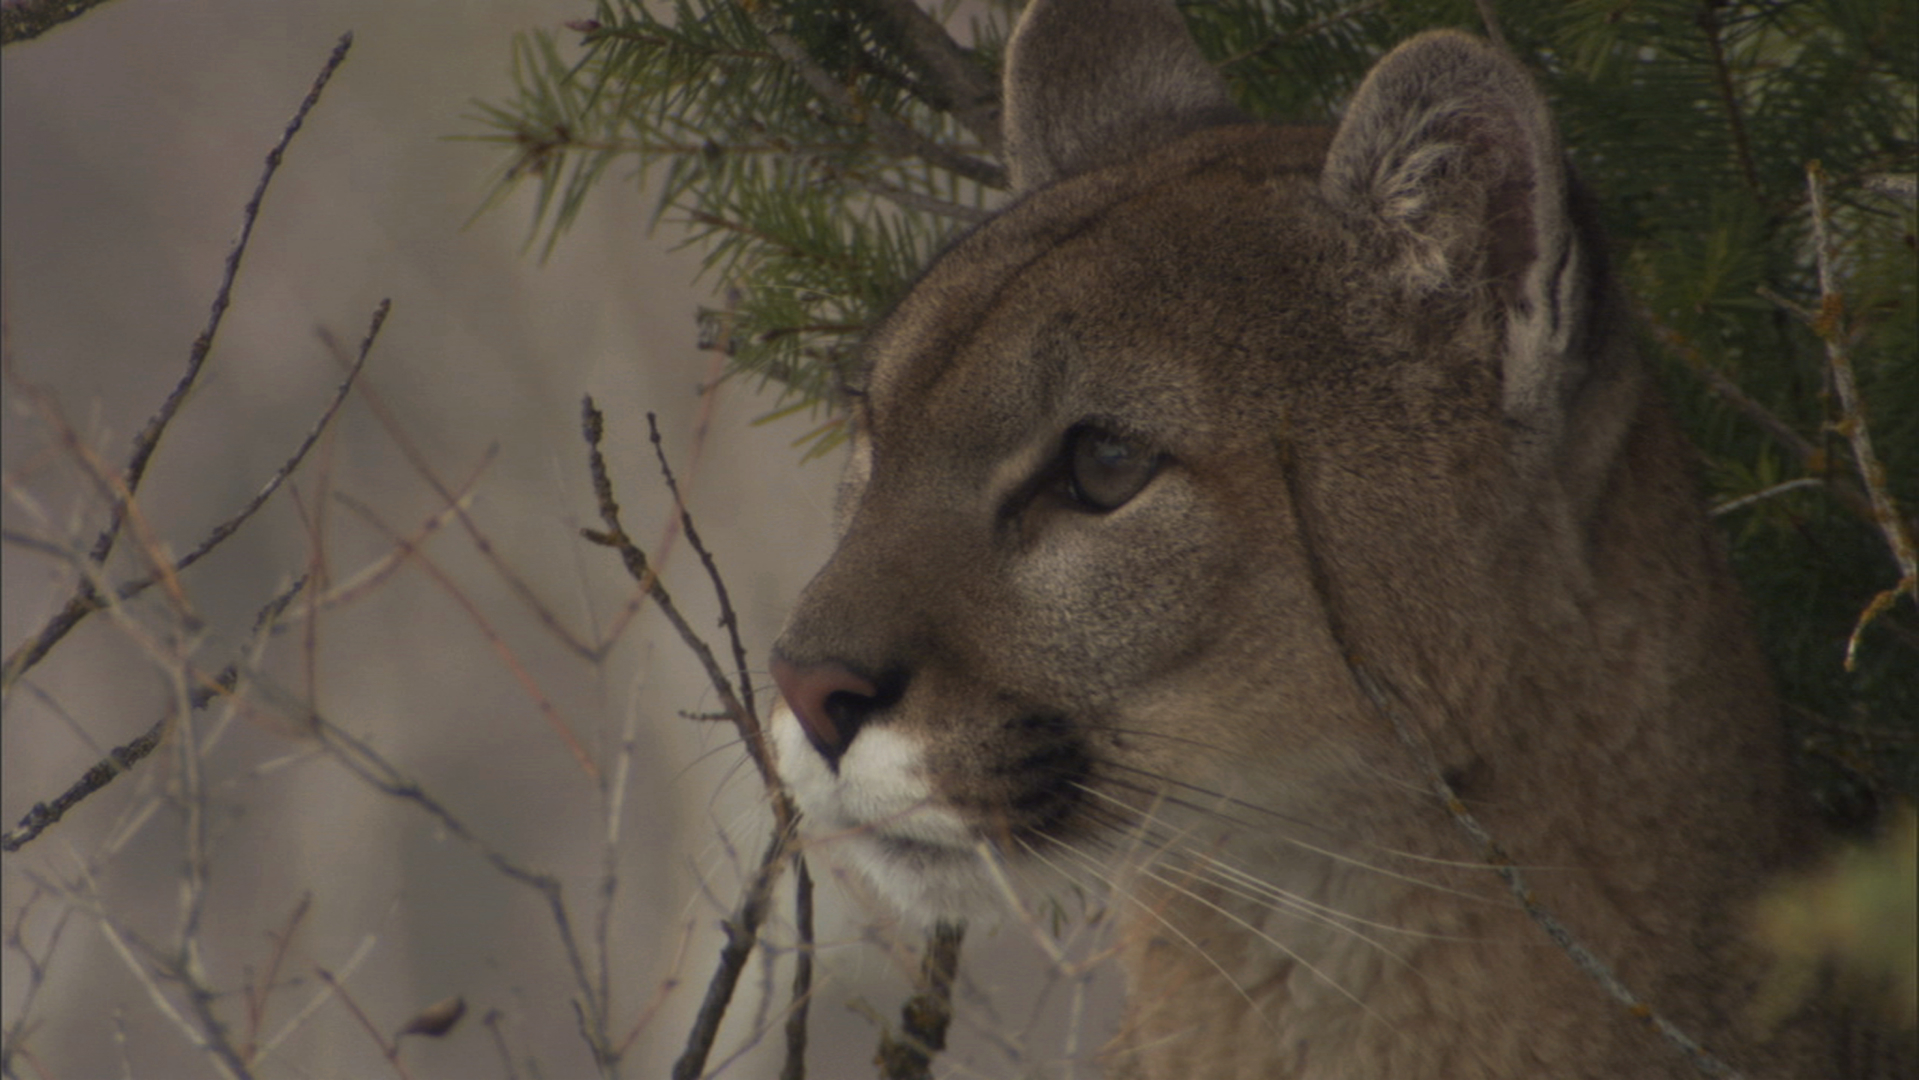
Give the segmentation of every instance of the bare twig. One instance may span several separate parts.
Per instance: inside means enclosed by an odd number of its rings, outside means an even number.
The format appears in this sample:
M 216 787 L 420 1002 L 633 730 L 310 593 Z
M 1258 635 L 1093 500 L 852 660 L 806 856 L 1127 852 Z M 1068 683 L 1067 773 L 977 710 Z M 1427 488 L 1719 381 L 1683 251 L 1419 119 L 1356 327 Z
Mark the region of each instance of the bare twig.
M 0 1076 L 14 1077 L 11 1063 L 15 1055 L 24 1053 L 23 1041 L 30 1029 L 34 1005 L 45 983 L 52 956 L 58 948 L 72 910 L 69 906 L 62 908 L 46 938 L 43 951 L 37 956 L 26 940 L 26 925 L 40 898 L 47 892 L 37 887 L 16 912 L 5 938 L 5 947 L 20 954 L 19 963 L 26 971 L 26 984 L 15 1007 L 14 1019 L 4 1032 L 0 1032 Z
M 581 534 L 591 542 L 616 549 L 634 582 L 652 599 L 705 669 L 726 714 L 733 720 L 740 737 L 768 792 L 774 815 L 773 834 L 735 909 L 723 925 L 727 939 L 683 1051 L 673 1070 L 674 1080 L 691 1080 L 700 1076 L 741 975 L 756 943 L 781 868 L 789 858 L 799 814 L 773 766 L 771 750 L 753 705 L 745 653 L 725 586 L 711 557 L 699 539 L 662 450 L 655 417 L 649 416 L 652 438 L 667 483 L 681 512 L 682 528 L 709 573 L 722 610 L 722 625 L 728 629 L 740 682 L 737 687 L 721 667 L 711 648 L 690 626 L 642 552 L 625 531 L 601 449 L 605 421 L 589 396 L 582 403 L 582 423 L 594 492 L 605 531 L 583 529 Z M 797 1010 L 799 1019 L 788 1018 L 788 1045 L 804 1047 L 805 1010 Z M 810 926 L 811 887 L 802 888 L 807 919 Z M 795 986 L 805 993 L 797 974 Z
M 788 853 L 792 832 L 777 825 L 734 913 L 722 923 L 726 938 L 717 967 L 688 1036 L 686 1048 L 676 1061 L 671 1074 L 673 1080 L 699 1080 L 707 1058 L 738 981 L 753 950 L 770 905 L 772 888 Z
M 312 906 L 312 892 L 303 892 L 280 931 L 269 935 L 273 945 L 268 964 L 257 983 L 250 987 L 245 995 L 248 1018 L 248 1033 L 242 1048 L 242 1056 L 250 1061 L 254 1059 L 265 1018 L 268 999 L 274 988 L 292 940 Z
M 347 769 L 378 792 L 416 804 L 434 818 L 447 833 L 468 846 L 503 875 L 539 893 L 546 902 L 586 1008 L 591 1010 L 589 1032 L 603 1031 L 593 994 L 594 982 L 590 976 L 565 903 L 561 883 L 551 876 L 524 868 L 482 840 L 459 818 L 365 743 L 317 712 L 288 702 L 294 713 L 304 715 L 310 729 Z M 602 1042 L 590 1045 L 596 1061 L 603 1069 L 612 1062 L 611 1049 Z
M 352 34 L 343 34 L 275 146 L 269 151 L 261 176 L 243 210 L 241 230 L 225 261 L 224 273 L 204 327 L 191 346 L 186 370 L 156 413 L 137 436 L 129 462 L 121 474 L 109 521 L 95 540 L 88 556 L 95 566 L 103 568 L 130 513 L 135 509 L 135 497 L 158 443 L 199 377 L 230 302 L 234 284 L 263 200 L 287 148 L 352 45 Z M 40 661 L 83 617 L 105 605 L 90 582 L 85 582 L 43 629 L 10 655 L 0 673 L 0 693 L 11 688 L 21 674 Z M 155 576 L 170 581 L 170 571 L 163 568 Z M 384 302 L 375 320 L 376 331 L 385 311 Z M 236 530 L 250 511 L 231 523 Z
M 402 1080 L 411 1080 L 410 1075 L 399 1058 L 399 1043 L 397 1039 L 389 1042 L 339 981 L 326 968 L 316 965 L 315 970 L 322 981 L 329 987 L 374 1042 Z
M 212 1031 L 201 1027 L 180 1012 L 161 987 L 153 967 L 167 967 L 156 960 L 151 965 L 135 955 L 133 945 L 137 944 L 152 957 L 158 952 L 117 924 L 94 903 L 96 917 L 103 934 L 129 971 L 140 982 L 159 1012 L 174 1024 L 196 1048 L 206 1052 L 216 1072 L 226 1080 L 250 1080 L 251 1072 L 232 1047 L 228 1045 L 217 1026 Z M 178 976 L 178 971 L 168 970 L 164 973 L 172 979 Z
M 125 472 L 125 483 L 130 497 L 137 492 L 149 462 L 167 428 L 196 382 L 230 303 L 232 290 L 264 197 L 290 143 L 352 46 L 352 34 L 343 34 L 275 146 L 268 153 L 263 171 L 244 209 L 240 232 L 226 258 L 224 276 L 213 301 L 207 322 L 190 349 L 187 368 L 166 400 L 135 439 L 134 450 Z M 92 555 L 95 563 L 103 563 L 113 547 L 125 508 L 117 506 L 108 524 L 96 540 Z
M 407 555 L 462 608 L 520 684 L 587 777 L 597 783 L 600 778 L 599 768 L 535 678 L 472 600 L 421 548 L 410 546 L 410 541 L 385 523 L 370 507 L 342 493 L 336 493 L 335 498 L 372 526 L 397 548 L 405 549 Z
M 1719 517 L 1791 491 L 1824 486 L 1826 482 L 1818 477 L 1802 477 L 1770 485 L 1760 490 L 1716 503 L 1709 510 L 1710 516 Z
M 1886 540 L 1902 576 L 1894 586 L 1878 594 L 1863 611 L 1848 642 L 1844 664 L 1849 671 L 1856 667 L 1858 644 L 1867 626 L 1896 602 L 1900 595 L 1912 595 L 1916 583 L 1915 542 L 1888 490 L 1885 470 L 1873 446 L 1868 419 L 1847 346 L 1846 305 L 1833 268 L 1837 251 L 1830 227 L 1824 171 L 1816 161 L 1806 167 L 1817 271 L 1821 289 L 1820 311 L 1812 326 L 1823 342 L 1842 416 L 1835 427 L 1847 439 L 1871 507 L 1872 519 Z
M 630 576 L 658 606 L 683 641 L 701 663 L 725 711 L 734 718 L 752 762 L 771 791 L 780 787 L 764 733 L 750 704 L 743 702 L 709 647 L 690 626 L 642 552 L 625 531 L 600 447 L 604 432 L 604 419 L 589 396 L 582 403 L 583 434 L 589 446 L 590 470 L 601 519 L 608 528 L 603 532 L 584 528 L 581 535 L 595 544 L 612 548 L 620 554 Z
M 414 471 L 444 503 L 472 540 L 474 547 L 535 617 L 570 650 L 583 659 L 596 663 L 604 656 L 606 644 L 589 644 L 564 625 L 519 573 L 508 564 L 469 513 L 463 500 L 455 496 L 456 489 L 442 479 L 409 435 L 406 428 L 386 405 L 381 395 L 371 385 L 362 387 L 361 399 Z M 321 340 L 330 347 L 336 345 L 330 335 L 322 331 Z
M 1659 1032 L 1703 1075 L 1738 1079 L 1739 1074 L 1660 1014 L 1622 982 L 1607 963 L 1581 943 L 1563 923 L 1537 901 L 1521 871 L 1491 834 L 1477 821 L 1453 789 L 1428 744 L 1419 736 L 1399 703 L 1399 695 L 1352 652 L 1343 648 L 1352 676 L 1374 706 L 1389 722 L 1427 776 L 1435 795 L 1459 827 L 1471 837 L 1486 864 L 1500 877 L 1527 914 L 1583 971 L 1639 1021 Z
M 738 695 L 756 729 L 759 725 L 754 710 L 754 693 L 744 645 L 740 635 L 737 616 L 731 604 L 729 592 L 710 552 L 701 540 L 666 456 L 658 428 L 656 415 L 650 411 L 647 415 L 649 436 L 665 482 L 678 508 L 683 531 L 707 572 L 720 608 L 720 625 L 726 630 L 735 660 Z
M 500 1023 L 502 1015 L 498 1009 L 490 1009 L 482 1018 L 483 1025 L 488 1029 L 500 1058 L 506 1080 L 519 1080 L 518 1070 L 515 1066 Z
M 805 1080 L 805 1057 L 807 1046 L 807 1024 L 810 1004 L 814 939 L 813 883 L 804 856 L 796 851 L 793 856 L 795 868 L 795 918 L 797 938 L 791 1004 L 785 1028 L 786 1051 L 780 1080 Z
M 207 555 L 237 531 L 276 493 L 299 467 L 345 401 L 366 362 L 391 306 L 385 299 L 376 308 L 352 367 L 301 443 L 245 506 L 215 527 L 195 548 L 176 561 L 161 560 L 152 572 L 112 588 L 110 600 L 99 585 L 89 579 L 35 636 L 17 648 L 7 661 L 3 686 L 10 691 L 13 681 L 36 664 L 85 617 L 115 602 L 133 599 L 158 582 L 177 588 L 178 575 Z M 64 423 L 48 401 L 42 403 L 43 413 L 77 454 L 83 448 Z M 129 514 L 138 522 L 138 504 L 129 504 Z
M 1500 51 L 1511 56 L 1513 52 L 1505 36 L 1492 0 L 1475 0 L 1475 7 L 1487 37 Z
M 1646 325 L 1674 352 L 1714 395 L 1745 416 L 1780 447 L 1791 455 L 1797 468 L 1810 473 L 1828 472 L 1828 455 L 1764 405 L 1747 394 L 1730 378 L 1712 367 L 1695 346 L 1678 330 L 1662 321 L 1649 309 L 1642 307 L 1638 312 Z M 1832 495 L 1850 511 L 1871 521 L 1872 509 L 1866 497 L 1839 475 L 1822 478 Z
M 932 1055 L 945 1048 L 945 1037 L 952 1015 L 951 995 L 964 928 L 957 924 L 940 921 L 929 931 L 914 994 L 903 1006 L 899 1038 L 884 1030 L 876 1059 L 884 1080 L 930 1080 Z

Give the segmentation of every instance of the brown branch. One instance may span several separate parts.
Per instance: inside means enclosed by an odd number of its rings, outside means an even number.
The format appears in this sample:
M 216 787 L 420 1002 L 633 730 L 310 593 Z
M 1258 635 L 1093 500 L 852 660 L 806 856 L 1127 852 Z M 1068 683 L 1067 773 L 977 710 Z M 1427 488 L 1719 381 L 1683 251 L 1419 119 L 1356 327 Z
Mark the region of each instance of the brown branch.
M 590 396 L 582 401 L 583 434 L 589 446 L 589 466 L 598 509 L 607 531 L 581 529 L 582 536 L 593 543 L 617 550 L 629 574 L 663 613 L 687 647 L 702 664 L 725 712 L 734 719 L 748 754 L 770 791 L 781 788 L 772 764 L 771 751 L 754 712 L 743 703 L 710 648 L 691 627 L 648 562 L 647 557 L 624 530 L 601 448 L 605 422 Z M 781 814 L 782 801 L 776 800 L 776 815 Z
M 754 693 L 747 661 L 747 653 L 741 638 L 736 614 L 731 604 L 729 592 L 710 552 L 701 540 L 666 456 L 654 413 L 648 412 L 647 417 L 650 438 L 662 475 L 679 511 L 683 532 L 705 568 L 715 592 L 720 609 L 720 624 L 727 632 L 736 665 L 738 695 L 752 728 L 758 730 L 760 725 L 755 708 Z
M 769 909 L 773 885 L 788 852 L 793 833 L 789 827 L 777 825 L 734 913 L 721 924 L 727 938 L 681 1057 L 676 1060 L 671 1075 L 674 1080 L 697 1080 L 702 1076 L 708 1054 L 731 1001 L 732 995 L 758 940 L 759 931 Z
M 449 509 L 467 533 L 476 549 L 531 613 L 571 651 L 592 664 L 604 658 L 605 647 L 589 645 L 567 628 L 516 571 L 499 554 L 467 510 L 465 503 L 437 473 L 374 388 L 369 385 L 362 387 L 361 398 L 414 471 Z M 330 336 L 323 332 L 322 340 L 330 346 L 334 344 Z
M 1901 572 L 1905 588 L 1910 591 L 1916 571 L 1915 543 L 1888 490 L 1885 470 L 1873 446 L 1866 413 L 1846 344 L 1846 306 L 1834 273 L 1835 245 L 1830 231 L 1823 170 L 1816 161 L 1807 166 L 1806 173 L 1815 242 L 1816 263 L 1821 290 L 1820 312 L 1812 327 L 1823 341 L 1843 416 L 1836 427 L 1847 438 L 1872 509 L 1872 520 L 1881 530 Z
M 1000 94 L 997 79 L 973 60 L 971 51 L 962 47 L 952 38 L 943 25 L 913 0 L 854 0 L 853 5 L 870 24 L 885 30 L 892 41 L 916 67 L 931 106 L 949 114 L 995 157 L 1001 156 Z
M 277 172 L 288 146 L 351 48 L 352 34 L 342 35 L 294 115 L 267 156 L 265 166 L 243 211 L 240 233 L 226 257 L 224 271 L 207 320 L 190 349 L 186 370 L 156 413 L 137 436 L 129 461 L 122 473 L 109 522 L 98 535 L 88 556 L 95 566 L 105 566 L 129 513 L 135 510 L 134 499 L 159 442 L 199 376 L 231 300 L 231 294 L 268 186 Z M 11 687 L 21 674 L 40 661 L 81 619 L 105 604 L 90 582 L 85 582 L 40 633 L 10 654 L 0 674 L 0 694 Z M 163 567 L 155 576 L 168 579 L 173 570 Z M 230 523 L 235 530 L 251 512 Z M 384 320 L 384 301 L 374 323 Z M 147 580 L 135 592 L 153 583 Z
M 158 582 L 171 580 L 204 557 L 241 528 L 296 471 L 347 398 L 361 372 L 390 309 L 390 301 L 382 300 L 375 310 L 354 361 L 333 397 L 285 463 L 239 511 L 214 527 L 196 547 L 178 560 L 160 565 L 154 572 L 119 585 L 113 591 L 113 600 L 124 601 L 139 595 Z M 60 611 L 9 656 L 0 679 L 0 690 L 10 689 L 16 680 L 39 662 L 85 617 L 111 603 L 91 582 L 86 582 Z
M 522 687 L 589 780 L 599 783 L 600 771 L 591 756 L 534 677 L 469 596 L 426 553 L 386 523 L 370 507 L 343 493 L 336 493 L 335 498 L 374 528 L 391 544 L 402 551 L 459 605 Z
M 945 1037 L 952 1015 L 951 990 L 956 973 L 964 927 L 941 920 L 929 931 L 914 994 L 902 1007 L 901 1034 L 896 1039 L 891 1032 L 883 1032 L 876 1060 L 884 1080 L 930 1080 L 932 1055 L 945 1048 Z
M 1005 168 L 990 161 L 969 156 L 926 136 L 881 110 L 865 106 L 813 59 L 793 37 L 779 30 L 765 29 L 764 33 L 771 47 L 807 86 L 832 109 L 867 127 L 882 146 L 890 152 L 905 157 L 917 157 L 931 164 L 990 188 L 1003 189 L 1009 184 Z
M 382 1054 L 403 1080 L 411 1080 L 411 1076 L 399 1059 L 399 1043 L 397 1039 L 389 1043 L 344 987 L 327 968 L 316 965 L 315 970 L 323 982 L 334 991 L 335 996 L 343 1004 L 378 1047 Z
M 811 995 L 812 968 L 815 943 L 814 930 L 813 883 L 804 856 L 797 851 L 793 856 L 796 871 L 795 890 L 795 917 L 797 938 L 790 1010 L 785 1027 L 786 1051 L 780 1080 L 805 1080 L 805 1057 L 807 1045 L 807 1026 Z
M 592 1000 L 593 986 L 565 905 L 562 885 L 554 877 L 522 867 L 486 843 L 459 818 L 365 743 L 315 711 L 294 706 L 320 741 L 349 771 L 380 793 L 415 803 L 435 819 L 447 833 L 467 845 L 500 873 L 540 894 L 547 904 L 574 978 L 597 1023 L 591 1030 L 598 1032 L 599 1005 Z M 611 1054 L 604 1044 L 596 1043 L 590 1046 L 599 1065 L 611 1064 Z
M 107 0 L 10 0 L 0 7 L 0 46 L 9 45 L 33 39 L 53 28 L 79 17 Z
M 208 320 L 191 347 L 186 370 L 157 412 L 138 435 L 124 476 L 128 502 L 136 494 L 155 450 L 166 429 L 196 383 L 231 300 L 231 293 L 267 189 L 282 162 L 284 152 L 352 46 L 352 34 L 343 34 L 275 146 L 269 151 L 261 176 L 243 210 L 241 230 L 226 258 L 223 277 L 210 310 Z M 116 506 L 109 522 L 96 541 L 91 555 L 95 564 L 103 564 L 111 552 L 120 528 L 125 506 Z
M 1757 196 L 1761 188 L 1736 90 L 1725 54 L 1721 34 L 1721 27 L 1716 13 L 1717 3 L 1703 3 L 1697 22 L 1707 42 L 1716 84 L 1727 119 L 1741 173 L 1749 190 Z
M 1559 919 L 1539 903 L 1521 871 L 1496 840 L 1468 810 L 1447 779 L 1428 743 L 1420 736 L 1399 704 L 1400 695 L 1349 649 L 1343 648 L 1350 672 L 1377 712 L 1387 719 L 1426 775 L 1434 794 L 1460 828 L 1472 839 L 1484 862 L 1501 878 L 1525 912 L 1578 966 L 1633 1017 L 1657 1031 L 1703 1075 L 1737 1079 L 1741 1075 L 1661 1015 L 1622 982 L 1607 963 L 1581 943 Z
M 666 480 L 680 511 L 683 530 L 707 569 L 722 610 L 722 625 L 728 629 L 740 678 L 738 689 L 722 669 L 711 648 L 690 626 L 642 552 L 625 531 L 601 447 L 605 421 L 589 395 L 582 403 L 582 430 L 589 449 L 589 470 L 604 531 L 582 529 L 585 539 L 617 550 L 630 576 L 655 603 L 702 666 L 768 791 L 774 817 L 772 837 L 732 915 L 723 924 L 727 939 L 683 1051 L 673 1069 L 674 1080 L 691 1080 L 700 1076 L 767 913 L 774 884 L 789 855 L 799 814 L 773 766 L 771 748 L 752 704 L 745 654 L 725 586 L 711 557 L 699 539 L 661 446 L 656 418 L 649 414 L 650 433 Z M 796 1007 L 798 1019 L 788 1018 L 788 1048 L 804 1050 L 805 1009 Z M 811 880 L 806 878 L 795 902 L 811 936 Z M 802 972 L 796 972 L 796 993 L 804 995 L 811 978 L 810 955 Z
M 15 852 L 57 822 L 72 808 L 104 787 L 152 753 L 160 744 L 177 712 L 171 709 L 136 738 L 111 750 L 51 803 L 35 803 L 16 828 L 0 836 L 0 852 Z M 232 693 L 238 678 L 238 664 L 229 664 L 214 676 L 196 678 L 194 687 L 187 695 L 186 706 L 191 709 L 203 709 L 214 697 Z M 264 632 L 306 584 L 304 578 L 294 583 L 264 606 L 256 618 L 256 634 Z
M 248 1033 L 241 1052 L 244 1059 L 253 1061 L 257 1052 L 260 1033 L 265 1019 L 267 1003 L 293 938 L 312 907 L 312 892 L 303 892 L 280 931 L 269 935 L 273 945 L 268 964 L 257 984 L 248 987 L 244 995 L 248 1016 Z

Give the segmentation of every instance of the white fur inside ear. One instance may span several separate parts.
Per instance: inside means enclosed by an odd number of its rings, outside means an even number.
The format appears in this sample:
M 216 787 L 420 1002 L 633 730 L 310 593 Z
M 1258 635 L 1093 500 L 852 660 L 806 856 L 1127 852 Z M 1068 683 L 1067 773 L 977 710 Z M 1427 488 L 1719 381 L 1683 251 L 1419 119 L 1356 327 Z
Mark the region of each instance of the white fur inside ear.
M 876 725 L 858 733 L 834 771 L 811 745 L 794 713 L 782 703 L 776 708 L 770 722 L 780 772 L 800 808 L 810 853 L 849 865 L 902 914 L 916 920 L 964 918 L 993 910 L 1001 898 L 998 880 L 984 861 L 995 856 L 956 812 L 937 801 L 926 778 L 922 749 L 911 736 Z

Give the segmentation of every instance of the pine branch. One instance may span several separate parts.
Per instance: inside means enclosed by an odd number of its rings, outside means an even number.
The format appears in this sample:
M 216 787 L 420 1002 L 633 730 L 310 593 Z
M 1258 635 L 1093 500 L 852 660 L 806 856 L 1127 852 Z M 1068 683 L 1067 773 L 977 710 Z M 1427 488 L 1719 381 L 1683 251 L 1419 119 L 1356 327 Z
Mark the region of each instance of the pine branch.
M 999 87 L 996 79 L 974 62 L 966 50 L 958 45 L 939 22 L 912 0 L 851 0 L 850 6 L 872 22 L 887 29 L 922 74 L 926 84 L 935 91 L 929 103 L 940 111 L 949 113 L 995 158 L 1002 156 Z

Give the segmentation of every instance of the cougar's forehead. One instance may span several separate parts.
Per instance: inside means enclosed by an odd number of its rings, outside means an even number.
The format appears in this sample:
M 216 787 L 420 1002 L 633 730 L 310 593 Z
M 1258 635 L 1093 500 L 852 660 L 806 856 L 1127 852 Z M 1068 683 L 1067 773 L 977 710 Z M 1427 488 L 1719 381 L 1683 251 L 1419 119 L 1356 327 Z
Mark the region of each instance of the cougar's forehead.
M 1281 319 L 1315 277 L 1335 282 L 1341 275 L 1323 273 L 1327 229 L 1314 221 L 1312 189 L 1321 144 L 1311 133 L 1291 139 L 1271 128 L 1228 128 L 1203 133 L 1134 165 L 1083 176 L 1033 194 L 963 239 L 939 260 L 867 341 L 870 433 L 877 443 L 924 442 L 932 431 L 963 437 L 971 450 L 1003 449 L 1032 432 L 1036 419 L 1065 410 L 1153 428 L 1219 412 L 1220 402 L 1202 400 L 1203 383 L 1219 386 L 1223 380 L 1193 378 L 1200 366 L 1246 361 L 1255 350 L 1217 329 L 1242 324 L 1250 308 Z M 1275 339 L 1270 326 L 1236 333 Z M 1238 321 L 1218 316 L 1232 308 Z

